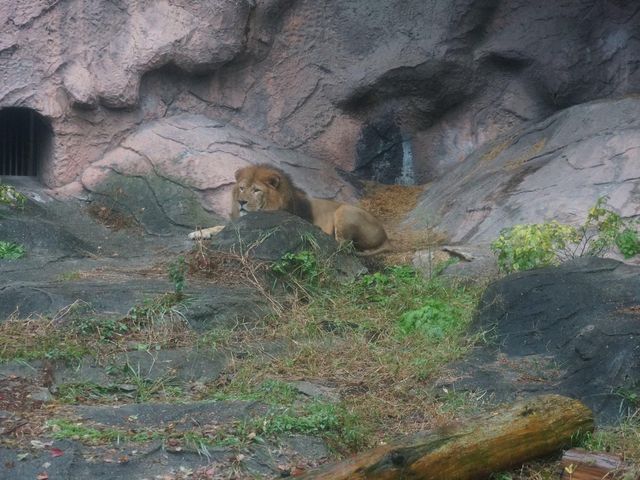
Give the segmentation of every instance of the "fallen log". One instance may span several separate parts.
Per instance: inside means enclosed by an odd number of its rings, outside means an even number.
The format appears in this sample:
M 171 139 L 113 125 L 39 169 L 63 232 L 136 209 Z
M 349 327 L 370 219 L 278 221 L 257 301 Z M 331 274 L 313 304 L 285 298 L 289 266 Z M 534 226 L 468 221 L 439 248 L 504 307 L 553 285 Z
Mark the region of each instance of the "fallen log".
M 563 455 L 561 462 L 563 469 L 562 480 L 612 480 L 638 478 L 638 472 L 633 473 L 630 465 L 624 462 L 620 456 L 602 452 L 591 452 L 581 449 L 576 449 L 567 450 Z
M 319 480 L 404 480 L 408 479 L 435 480 L 467 480 L 488 478 L 492 473 L 508 470 L 533 459 L 553 453 L 569 445 L 580 434 L 593 431 L 593 414 L 587 407 L 577 400 L 557 395 L 546 395 L 508 406 L 490 414 L 478 417 L 462 425 L 452 425 L 438 430 L 420 433 L 394 443 L 379 447 L 337 464 L 309 473 L 300 478 Z

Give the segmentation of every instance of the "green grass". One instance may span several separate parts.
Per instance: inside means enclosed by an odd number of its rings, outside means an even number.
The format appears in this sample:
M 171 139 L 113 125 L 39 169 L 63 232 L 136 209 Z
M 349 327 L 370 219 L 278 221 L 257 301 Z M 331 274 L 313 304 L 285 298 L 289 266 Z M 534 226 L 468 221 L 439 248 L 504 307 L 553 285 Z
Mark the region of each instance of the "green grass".
M 22 245 L 11 242 L 4 241 L 0 241 L 0 259 L 17 259 L 21 258 L 26 254 L 26 250 Z
M 86 426 L 79 422 L 74 422 L 64 419 L 52 419 L 47 422 L 47 426 L 50 430 L 53 438 L 57 440 L 65 440 L 70 439 L 93 445 L 114 442 L 132 441 L 133 442 L 142 442 L 159 438 L 161 434 L 149 431 L 134 433 L 130 431 L 110 428 L 101 428 Z
M 201 432 L 196 429 L 184 432 L 147 430 L 141 431 L 118 429 L 102 426 L 88 426 L 80 422 L 74 422 L 64 419 L 52 419 L 46 423 L 54 439 L 70 439 L 93 445 L 127 441 L 134 442 L 142 442 L 154 439 L 169 440 L 180 442 L 198 451 L 203 451 L 210 447 L 233 446 L 241 445 L 253 441 L 261 442 L 264 437 L 274 437 L 284 434 L 297 434 L 320 435 L 342 447 L 355 448 L 363 444 L 366 432 L 358 425 L 355 417 L 347 412 L 342 406 L 320 402 L 314 402 L 285 408 L 273 407 L 265 416 L 255 416 L 243 422 L 236 422 L 210 432 Z
M 209 394 L 208 398 L 215 400 L 229 400 L 260 401 L 272 405 L 290 405 L 295 401 L 298 396 L 297 390 L 291 385 L 282 381 L 269 379 L 263 382 L 259 385 L 255 387 L 251 384 L 237 381 L 223 389 L 215 390 Z
M 70 361 L 77 360 L 93 352 L 90 345 L 79 341 L 75 336 L 71 335 L 64 329 L 54 327 L 50 321 L 39 319 L 34 320 L 8 320 L 0 325 L 0 360 L 24 360 L 45 359 Z
M 265 435 L 276 435 L 286 433 L 292 433 L 323 436 L 339 450 L 355 450 L 364 445 L 368 431 L 360 423 L 358 418 L 341 405 L 316 401 L 309 404 L 295 408 L 273 411 L 258 423 L 258 430 Z
M 81 276 L 81 273 L 77 271 L 68 271 L 70 272 L 65 272 L 58 275 L 57 280 L 63 282 L 70 282 L 80 280 Z
M 106 317 L 97 315 L 90 305 L 78 301 L 63 309 L 51 318 L 43 317 L 23 319 L 12 317 L 0 324 L 0 360 L 20 359 L 25 360 L 41 359 L 76 360 L 86 355 L 99 356 L 130 348 L 133 342 L 148 349 L 157 349 L 194 343 L 194 334 L 188 330 L 182 310 L 183 306 L 182 300 L 178 301 L 172 292 L 145 301 L 130 310 L 129 314 L 123 317 Z M 62 323 L 58 318 L 65 318 Z
M 317 263 L 306 254 L 284 259 L 288 270 L 293 265 L 301 272 L 293 286 L 305 290 L 303 295 L 292 294 L 283 313 L 266 318 L 260 328 L 239 334 L 235 341 L 259 344 L 266 342 L 285 342 L 287 351 L 284 355 L 269 357 L 256 352 L 235 363 L 231 383 L 212 393 L 210 398 L 232 398 L 261 400 L 273 405 L 293 405 L 290 397 L 279 398 L 274 393 L 270 400 L 264 394 L 264 382 L 290 378 L 303 378 L 334 386 L 337 392 L 344 392 L 337 408 L 351 419 L 325 437 L 333 436 L 339 451 L 346 451 L 363 447 L 357 431 L 380 432 L 384 438 L 408 432 L 415 427 L 406 419 L 444 415 L 440 400 L 429 392 L 430 381 L 441 371 L 442 366 L 462 356 L 476 341 L 476 337 L 469 337 L 466 332 L 482 288 L 465 286 L 437 277 L 428 280 L 409 266 L 390 267 L 346 283 L 337 283 L 318 271 Z M 318 416 L 308 412 L 297 412 L 291 417 L 304 418 L 311 424 L 297 423 L 280 411 L 281 419 L 269 424 L 275 430 L 288 428 L 313 429 Z M 375 444 L 379 437 L 371 434 L 366 443 Z M 327 424 L 331 425 L 330 417 L 325 417 Z M 350 429 L 346 424 L 359 426 Z

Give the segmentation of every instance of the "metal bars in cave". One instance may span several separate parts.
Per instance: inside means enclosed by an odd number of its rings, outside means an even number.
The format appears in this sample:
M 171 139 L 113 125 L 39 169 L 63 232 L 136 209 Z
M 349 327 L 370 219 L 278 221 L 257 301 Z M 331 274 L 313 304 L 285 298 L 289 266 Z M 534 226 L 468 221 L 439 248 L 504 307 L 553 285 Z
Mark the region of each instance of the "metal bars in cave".
M 33 110 L 22 108 L 8 108 L 0 110 L 0 175 L 7 176 L 37 176 L 37 159 L 39 144 L 37 136 L 38 132 L 36 114 Z

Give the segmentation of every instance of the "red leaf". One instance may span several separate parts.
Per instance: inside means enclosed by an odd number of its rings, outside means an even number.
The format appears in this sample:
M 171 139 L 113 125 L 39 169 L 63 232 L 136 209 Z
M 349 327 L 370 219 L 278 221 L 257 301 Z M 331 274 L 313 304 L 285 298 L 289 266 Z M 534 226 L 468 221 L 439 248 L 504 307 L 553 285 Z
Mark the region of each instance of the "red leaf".
M 55 458 L 55 457 L 59 457 L 64 455 L 64 452 L 60 449 L 55 447 L 50 449 L 51 456 Z
M 40 472 L 36 477 L 37 480 L 48 480 L 49 478 L 48 473 L 44 472 Z

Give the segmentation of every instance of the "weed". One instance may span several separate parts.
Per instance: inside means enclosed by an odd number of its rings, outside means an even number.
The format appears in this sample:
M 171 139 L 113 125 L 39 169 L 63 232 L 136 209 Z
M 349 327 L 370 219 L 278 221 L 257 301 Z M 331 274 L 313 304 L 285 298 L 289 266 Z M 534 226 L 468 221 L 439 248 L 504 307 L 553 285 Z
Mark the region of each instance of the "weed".
M 88 400 L 93 402 L 105 400 L 111 400 L 113 396 L 121 392 L 121 388 L 115 385 L 101 385 L 91 382 L 85 382 L 81 383 L 70 383 L 62 384 L 57 386 L 56 397 L 61 403 L 68 404 L 74 404 Z
M 70 272 L 65 272 L 58 275 L 58 277 L 57 277 L 59 281 L 68 282 L 80 280 L 81 276 L 80 272 L 76 271 L 68 271 Z
M 144 432 L 132 433 L 128 431 L 109 428 L 97 428 L 86 426 L 79 422 L 73 422 L 63 419 L 52 419 L 47 422 L 47 427 L 51 430 L 53 439 L 64 440 L 70 439 L 93 445 L 111 442 L 121 442 L 125 441 L 142 442 L 157 438 L 161 435 L 150 431 Z
M 122 319 L 114 318 L 98 318 L 86 317 L 81 319 L 77 319 L 72 322 L 71 327 L 80 335 L 86 336 L 95 335 L 102 341 L 111 341 L 117 336 L 122 336 L 126 334 L 130 331 L 130 327 L 127 322 Z
M 626 260 L 640 253 L 640 239 L 637 232 L 630 228 L 625 228 L 615 239 L 616 245 L 620 251 L 623 255 Z
M 559 263 L 558 252 L 562 251 L 575 239 L 575 230 L 570 226 L 560 224 L 556 221 L 544 224 L 518 225 L 502 230 L 498 238 L 491 244 L 491 248 L 497 256 L 499 269 L 507 272 L 529 270 Z
M 404 335 L 409 335 L 415 333 L 420 333 L 434 340 L 440 340 L 449 335 L 460 330 L 465 325 L 463 320 L 462 313 L 458 307 L 439 299 L 428 299 L 424 305 L 418 309 L 408 311 L 402 314 L 398 322 L 400 331 Z
M 166 293 L 157 297 L 143 300 L 142 304 L 136 305 L 129 310 L 127 317 L 137 328 L 142 328 L 164 323 L 172 323 L 177 320 L 184 323 L 184 316 L 181 310 L 184 305 L 184 300 L 183 296 L 176 293 Z
M 280 380 L 270 379 L 261 383 L 257 388 L 248 383 L 237 382 L 228 388 L 212 393 L 211 398 L 218 400 L 231 400 L 260 401 L 275 406 L 285 406 L 293 404 L 298 395 L 297 390 L 291 385 Z
M 227 328 L 216 328 L 207 331 L 198 336 L 197 345 L 200 348 L 209 348 L 214 351 L 216 351 L 229 344 L 234 335 L 234 330 Z
M 186 274 L 188 267 L 184 257 L 180 256 L 173 262 L 168 266 L 168 276 L 170 280 L 174 286 L 174 294 L 177 299 L 181 299 L 183 295 L 183 291 L 186 284 L 185 274 Z
M 17 259 L 21 258 L 25 255 L 26 251 L 22 245 L 11 242 L 4 241 L 0 241 L 0 259 Z
M 355 416 L 351 414 L 342 406 L 320 402 L 315 402 L 296 409 L 289 409 L 273 411 L 265 417 L 257 421 L 256 431 L 264 435 L 273 435 L 285 433 L 293 433 L 315 435 L 322 435 L 334 442 L 334 446 L 349 449 L 356 449 L 364 444 L 365 432 Z
M 627 460 L 635 463 L 640 462 L 640 411 L 636 411 L 635 413 L 624 418 L 618 425 L 614 426 L 596 429 L 593 433 L 590 432 L 581 436 L 578 440 L 578 446 L 593 451 L 608 451 L 614 453 L 624 453 Z
M 80 341 L 66 329 L 62 328 L 54 321 L 41 318 L 22 320 L 13 317 L 0 324 L 0 358 L 5 360 L 14 359 L 31 360 L 44 358 L 69 361 L 78 359 L 91 352 L 90 346 Z
M 499 268 L 506 272 L 520 271 L 558 264 L 568 259 L 584 256 L 601 256 L 616 245 L 626 259 L 640 253 L 640 239 L 637 234 L 638 222 L 624 219 L 607 207 L 607 197 L 601 197 L 589 211 L 585 222 L 577 227 L 552 222 L 540 224 L 518 225 L 502 230 L 498 238 L 492 243 L 491 248 L 497 256 Z
M 135 367 L 127 361 L 122 368 L 122 373 L 129 390 L 131 391 L 135 402 L 140 403 L 144 403 L 157 396 L 160 395 L 166 398 L 179 398 L 184 396 L 182 389 L 173 384 L 174 379 L 168 375 L 153 379 L 149 378 L 140 370 L 140 366 Z
M 282 277 L 289 279 L 293 278 L 310 285 L 316 285 L 320 276 L 320 270 L 317 256 L 313 251 L 304 251 L 293 253 L 286 253 L 280 260 L 273 264 L 272 271 Z
M 5 184 L 0 183 L 0 204 L 8 205 L 12 207 L 23 208 L 27 200 L 27 197 L 21 193 L 17 191 L 15 187 Z

